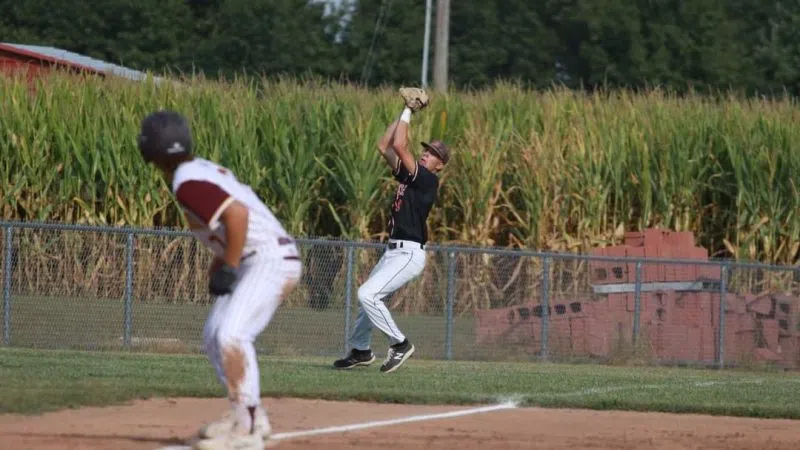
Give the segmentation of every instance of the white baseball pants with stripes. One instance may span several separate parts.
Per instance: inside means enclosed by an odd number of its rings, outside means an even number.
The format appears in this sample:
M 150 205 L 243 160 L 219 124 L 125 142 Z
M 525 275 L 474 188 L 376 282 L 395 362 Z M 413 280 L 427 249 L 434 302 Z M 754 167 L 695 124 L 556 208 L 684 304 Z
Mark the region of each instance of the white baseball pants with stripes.
M 420 248 L 418 244 L 405 242 L 404 248 L 398 248 L 387 250 L 372 271 L 366 282 L 359 287 L 358 294 L 360 309 L 351 336 L 351 347 L 360 350 L 369 350 L 371 343 L 371 333 L 373 325 L 386 335 L 392 345 L 405 341 L 405 336 L 398 328 L 383 300 L 388 295 L 420 275 L 425 267 L 426 259 L 426 251 Z
M 239 267 L 237 281 L 231 294 L 217 297 L 204 328 L 204 348 L 220 382 L 227 389 L 228 397 L 235 407 L 254 407 L 260 405 L 260 393 L 259 372 L 254 343 L 255 338 L 266 328 L 281 303 L 297 284 L 301 276 L 302 266 L 296 245 L 286 240 L 278 242 L 277 237 L 274 243 L 258 249 L 255 254 L 244 260 Z

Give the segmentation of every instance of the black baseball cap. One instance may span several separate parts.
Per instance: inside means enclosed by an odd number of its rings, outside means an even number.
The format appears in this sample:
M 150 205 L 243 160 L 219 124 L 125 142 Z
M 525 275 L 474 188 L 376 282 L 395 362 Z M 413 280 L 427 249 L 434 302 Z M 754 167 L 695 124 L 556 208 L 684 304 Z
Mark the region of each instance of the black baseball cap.
M 450 151 L 447 145 L 440 140 L 435 140 L 428 142 L 422 142 L 421 144 L 424 148 L 432 153 L 440 159 L 444 164 L 448 163 L 450 155 Z
M 150 113 L 141 123 L 141 129 L 137 139 L 139 148 L 143 158 L 147 163 L 156 160 L 169 160 L 175 158 L 191 155 L 193 142 L 190 128 L 186 119 L 178 113 L 173 111 L 164 110 Z

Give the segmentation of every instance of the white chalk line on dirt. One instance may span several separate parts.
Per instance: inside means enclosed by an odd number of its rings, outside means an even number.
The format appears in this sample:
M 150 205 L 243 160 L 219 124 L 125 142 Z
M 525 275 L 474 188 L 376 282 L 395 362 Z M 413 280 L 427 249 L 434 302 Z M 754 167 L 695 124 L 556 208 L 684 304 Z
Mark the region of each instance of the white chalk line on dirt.
M 432 420 L 442 419 L 503 410 L 513 409 L 517 407 L 516 403 L 510 402 L 506 402 L 500 404 L 450 412 L 412 416 L 402 418 L 368 422 L 341 426 L 336 426 L 324 428 L 293 432 L 278 433 L 271 436 L 272 440 L 281 440 L 325 434 L 353 431 L 377 427 Z
M 475 414 L 518 408 L 519 401 L 527 396 L 505 396 L 502 403 L 494 405 L 443 413 L 411 416 L 402 418 L 368 422 L 292 432 L 275 433 L 269 439 L 275 441 L 326 434 L 340 433 L 384 426 L 457 417 Z M 671 384 L 650 384 L 644 385 L 634 384 L 583 389 L 578 391 L 532 395 L 526 397 L 575 397 L 624 391 L 658 389 L 679 387 L 673 383 Z M 689 386 L 701 388 L 705 387 L 744 384 L 761 384 L 765 381 L 761 379 L 753 379 L 751 380 L 729 381 L 699 381 L 688 384 Z M 159 450 L 191 450 L 191 446 L 172 446 L 160 448 Z
M 277 441 L 326 434 L 340 433 L 378 427 L 395 425 L 407 423 L 450 418 L 496 411 L 513 409 L 517 407 L 517 404 L 513 402 L 506 402 L 499 404 L 448 412 L 431 414 L 410 416 L 401 418 L 378 421 L 374 421 L 354 424 L 290 432 L 277 433 L 270 436 L 270 441 Z M 170 446 L 161 448 L 158 450 L 191 450 L 192 446 Z
M 556 392 L 536 394 L 525 394 L 530 398 L 555 397 L 559 398 L 564 397 L 579 397 L 598 394 L 603 394 L 623 391 L 646 390 L 673 388 L 680 388 L 681 386 L 672 382 L 671 384 L 633 384 L 601 387 L 589 388 L 576 391 L 566 392 Z M 687 384 L 690 387 L 695 387 L 699 388 L 716 386 L 720 386 L 742 384 L 762 384 L 764 380 L 760 379 L 753 379 L 751 380 L 725 381 L 724 380 L 714 381 L 699 381 Z

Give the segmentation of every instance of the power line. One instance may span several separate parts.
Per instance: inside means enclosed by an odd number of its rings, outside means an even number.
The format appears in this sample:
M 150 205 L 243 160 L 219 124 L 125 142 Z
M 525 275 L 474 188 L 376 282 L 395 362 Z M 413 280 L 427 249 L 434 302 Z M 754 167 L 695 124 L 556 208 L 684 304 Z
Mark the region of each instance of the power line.
M 370 47 L 367 57 L 367 61 L 362 69 L 362 73 L 361 78 L 362 84 L 366 84 L 371 74 L 372 64 L 375 48 L 377 41 L 377 37 L 380 31 L 381 26 L 383 26 L 385 21 L 388 16 L 388 12 L 391 5 L 392 0 L 383 0 L 379 12 L 376 22 Z

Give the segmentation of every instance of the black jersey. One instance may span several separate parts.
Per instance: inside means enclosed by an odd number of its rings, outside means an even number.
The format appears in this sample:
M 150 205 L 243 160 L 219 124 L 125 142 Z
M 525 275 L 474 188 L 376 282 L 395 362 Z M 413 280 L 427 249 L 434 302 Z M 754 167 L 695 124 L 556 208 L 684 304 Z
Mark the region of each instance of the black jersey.
M 391 219 L 389 229 L 391 239 L 415 241 L 424 245 L 427 241 L 427 228 L 426 224 L 428 215 L 436 199 L 439 183 L 438 177 L 426 168 L 415 161 L 416 176 L 409 172 L 401 162 L 393 173 L 395 179 L 399 182 L 394 199 L 391 206 Z

